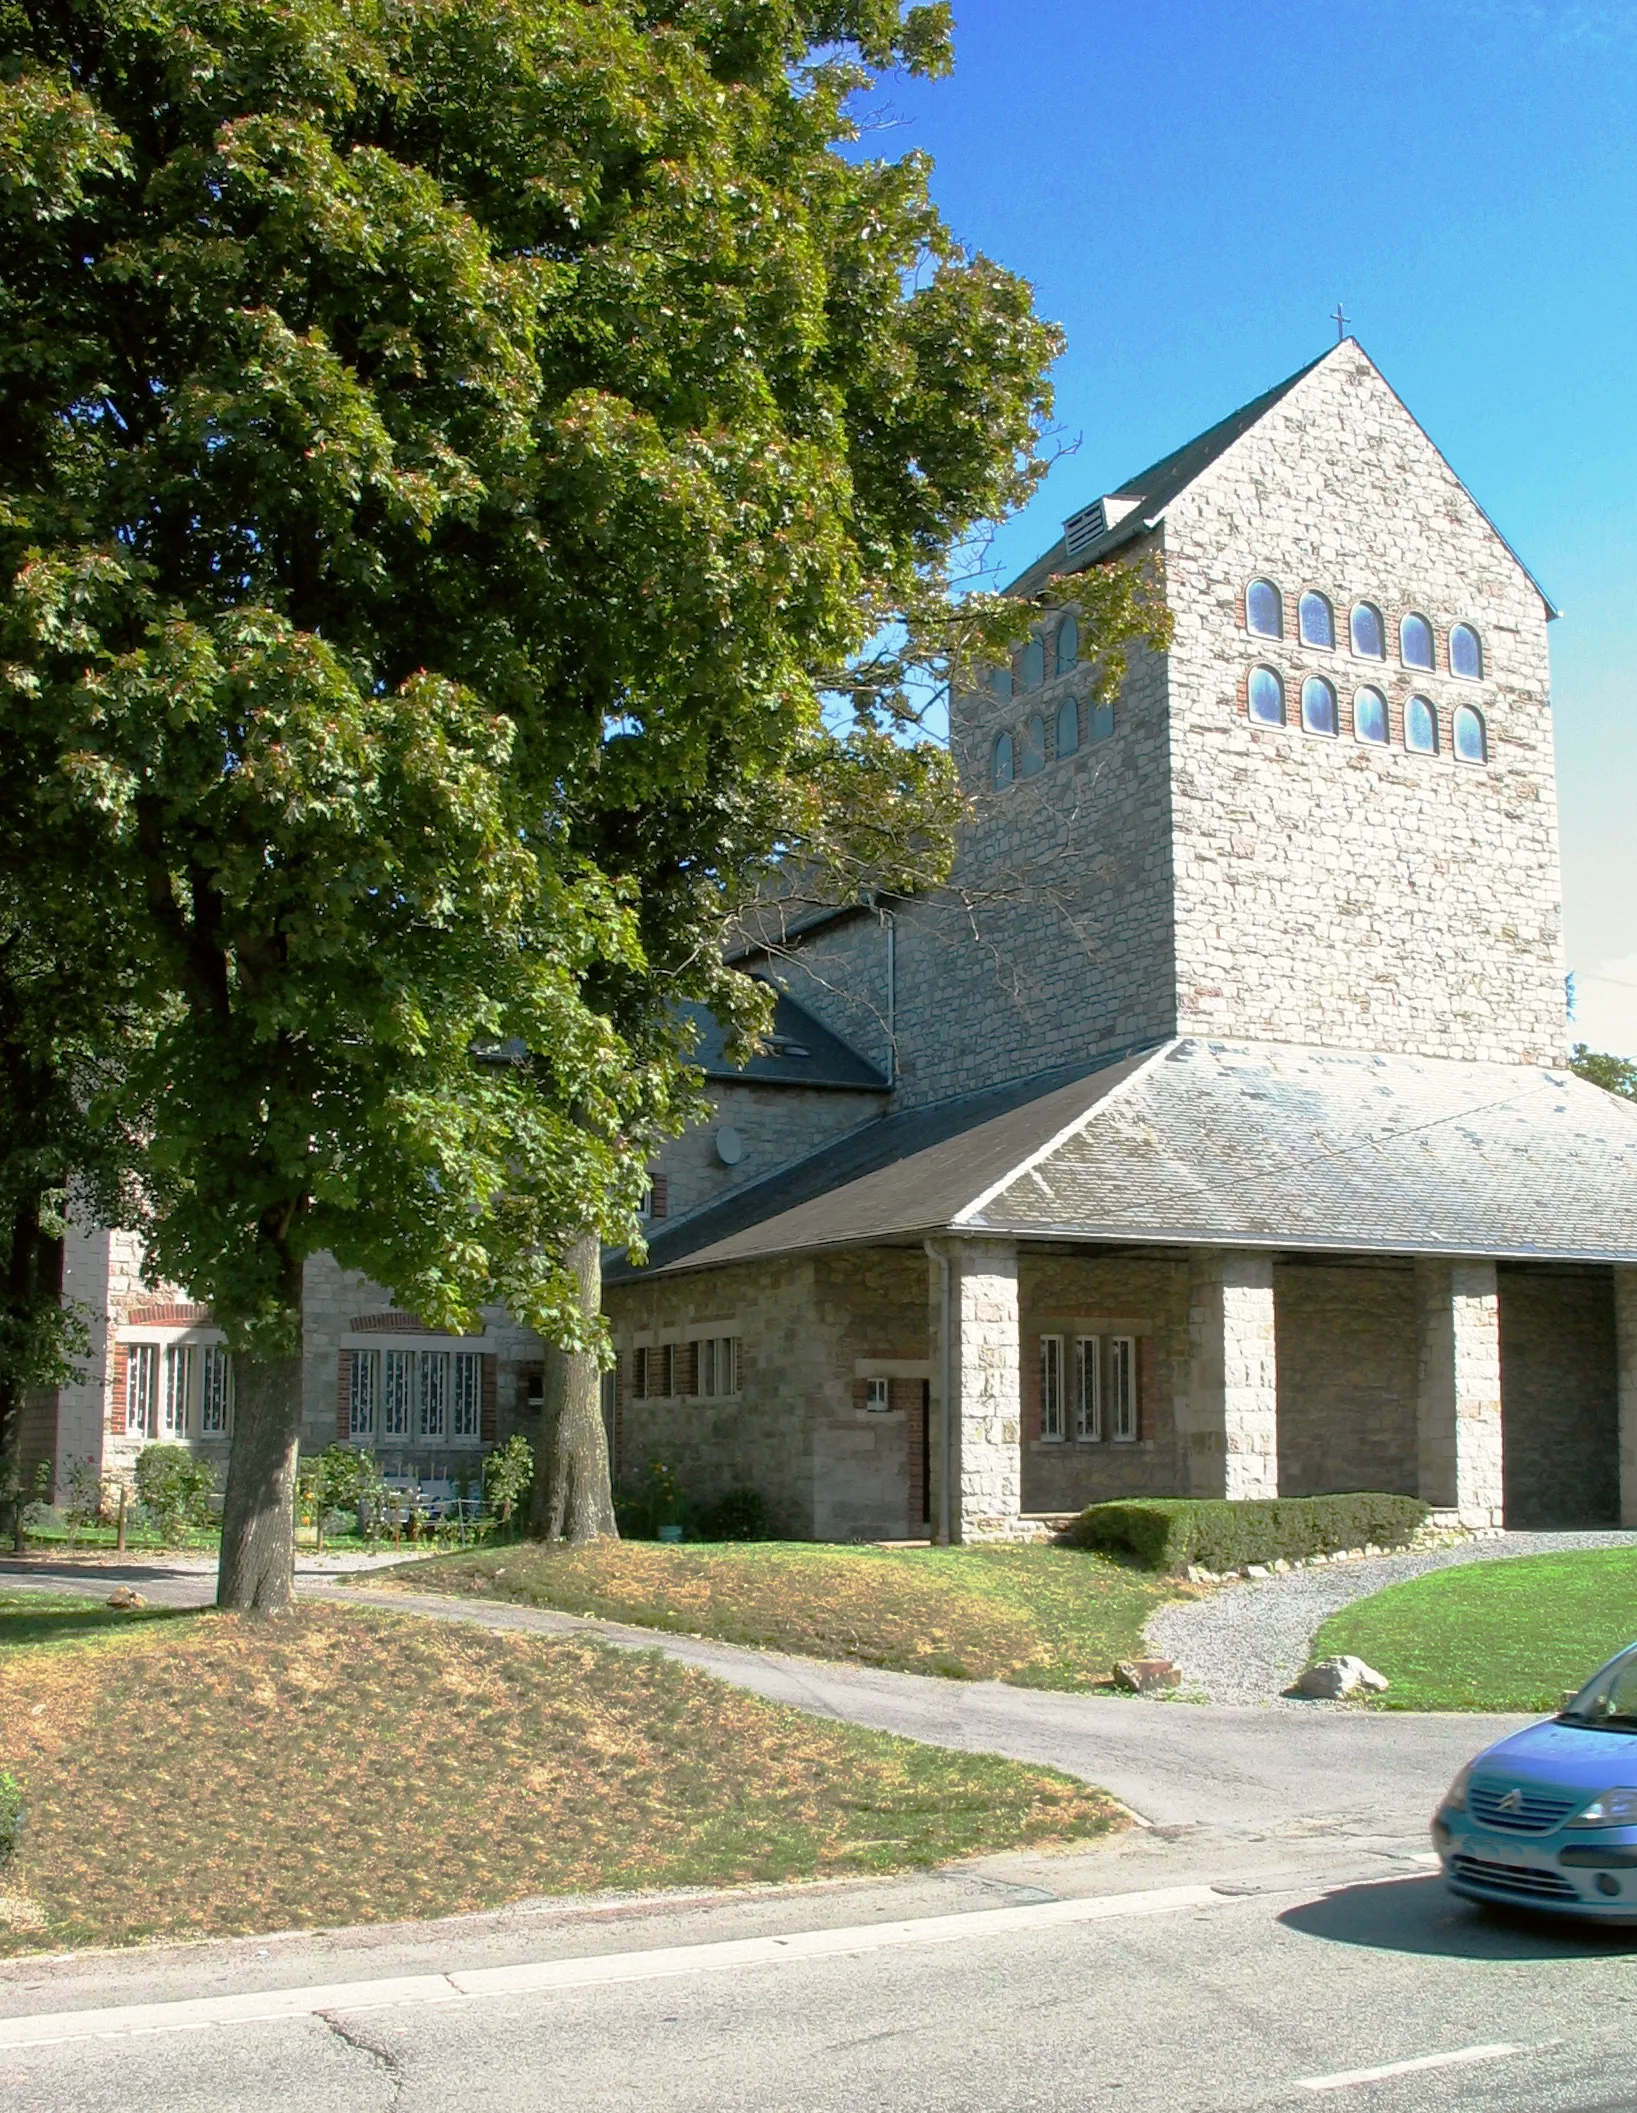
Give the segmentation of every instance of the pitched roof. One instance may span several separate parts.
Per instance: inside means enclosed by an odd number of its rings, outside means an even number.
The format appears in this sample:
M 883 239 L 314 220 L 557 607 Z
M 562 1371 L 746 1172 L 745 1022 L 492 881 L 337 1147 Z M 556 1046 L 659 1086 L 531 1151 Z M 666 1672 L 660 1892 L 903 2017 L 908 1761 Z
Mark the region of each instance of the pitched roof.
M 688 1002 L 679 1009 L 697 1030 L 691 1060 L 711 1079 L 743 1083 L 748 1082 L 888 1093 L 891 1085 L 881 1071 L 787 995 L 776 995 L 772 1022 L 764 1052 L 741 1063 L 731 1062 L 724 1053 L 725 1029 L 705 1005 Z
M 1088 569 L 1156 527 L 1169 504 L 1324 361 L 1337 355 L 1342 345 L 1333 346 L 1282 381 L 1179 448 L 1111 490 L 1107 497 L 1135 498 L 1139 503 L 1070 562 L 1063 537 L 1032 563 L 1005 591 L 1025 597 L 1035 594 L 1054 576 Z M 1464 493 L 1541 598 L 1550 618 L 1561 612 L 1509 542 L 1480 505 L 1356 340 L 1350 337 L 1342 341 L 1360 354 L 1434 449 Z
M 1278 1045 L 1179 1041 L 1064 1078 L 1061 1073 L 868 1125 L 807 1160 L 678 1223 L 653 1242 L 649 1271 L 612 1270 L 610 1277 L 713 1266 L 823 1248 L 902 1241 L 941 1231 L 1082 1242 L 1637 1263 L 1637 1108 L 1564 1070 Z

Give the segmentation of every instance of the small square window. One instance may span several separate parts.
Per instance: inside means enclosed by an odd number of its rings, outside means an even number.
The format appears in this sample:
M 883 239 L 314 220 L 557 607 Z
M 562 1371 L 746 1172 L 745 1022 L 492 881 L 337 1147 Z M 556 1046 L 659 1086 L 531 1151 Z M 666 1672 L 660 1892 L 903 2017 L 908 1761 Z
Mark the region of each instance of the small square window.
M 884 1377 L 873 1377 L 866 1380 L 866 1410 L 872 1414 L 887 1413 L 890 1408 L 890 1381 Z

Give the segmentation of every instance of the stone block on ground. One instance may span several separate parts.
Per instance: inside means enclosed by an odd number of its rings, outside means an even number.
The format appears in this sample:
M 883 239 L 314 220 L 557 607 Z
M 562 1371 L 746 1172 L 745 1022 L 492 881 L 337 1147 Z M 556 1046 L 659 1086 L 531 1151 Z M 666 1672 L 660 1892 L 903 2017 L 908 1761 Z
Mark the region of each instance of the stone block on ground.
M 1181 1676 L 1176 1665 L 1168 1660 L 1119 1661 L 1113 1668 L 1113 1679 L 1116 1686 L 1129 1693 L 1142 1695 L 1176 1689 Z
M 144 1596 L 134 1588 L 126 1584 L 121 1584 L 109 1595 L 107 1603 L 110 1607 L 118 1609 L 130 1609 L 141 1608 L 147 1604 Z
M 1389 1683 L 1386 1677 L 1355 1656 L 1344 1655 L 1324 1660 L 1306 1669 L 1289 1692 L 1312 1699 L 1341 1699 L 1359 1692 L 1380 1693 L 1388 1689 Z

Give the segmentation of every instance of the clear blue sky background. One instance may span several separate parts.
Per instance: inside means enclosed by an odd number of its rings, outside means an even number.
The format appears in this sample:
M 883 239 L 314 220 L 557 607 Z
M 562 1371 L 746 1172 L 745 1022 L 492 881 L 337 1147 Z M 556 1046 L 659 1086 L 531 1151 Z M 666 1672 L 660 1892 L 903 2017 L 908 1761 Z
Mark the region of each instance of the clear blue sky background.
M 1069 346 L 1056 374 L 1058 422 L 1077 450 L 1058 462 L 1029 512 L 1003 530 L 997 556 L 1018 567 L 1055 539 L 1061 518 L 1300 366 L 1336 336 L 1327 316 L 1340 297 L 1359 339 L 1564 612 L 1552 632 L 1568 962 L 1578 981 L 1577 1032 L 1595 1045 L 1637 1056 L 1637 332 L 1637 0 L 1275 0 L 957 0 L 957 67 L 952 81 L 883 83 L 865 107 L 874 152 L 930 151 L 936 200 L 959 236 L 1031 279 L 1040 311 L 1065 326 Z

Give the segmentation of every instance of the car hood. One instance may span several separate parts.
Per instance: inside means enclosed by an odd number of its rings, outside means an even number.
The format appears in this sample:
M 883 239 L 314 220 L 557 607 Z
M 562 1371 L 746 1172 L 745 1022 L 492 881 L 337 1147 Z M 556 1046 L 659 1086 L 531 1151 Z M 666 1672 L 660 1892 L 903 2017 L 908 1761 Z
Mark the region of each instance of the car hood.
M 1530 1780 L 1550 1782 L 1596 1794 L 1603 1789 L 1637 1786 L 1637 1733 L 1585 1728 L 1554 1719 L 1522 1730 L 1482 1752 L 1473 1763 L 1474 1774 L 1506 1773 L 1509 1769 Z

